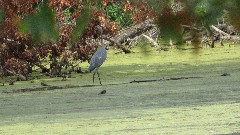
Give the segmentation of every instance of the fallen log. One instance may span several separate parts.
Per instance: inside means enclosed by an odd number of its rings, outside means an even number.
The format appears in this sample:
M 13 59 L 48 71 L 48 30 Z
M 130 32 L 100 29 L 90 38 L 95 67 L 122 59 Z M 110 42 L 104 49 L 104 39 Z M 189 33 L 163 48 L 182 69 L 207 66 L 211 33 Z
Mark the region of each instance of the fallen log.
M 147 80 L 135 80 L 128 83 L 143 83 L 150 82 L 163 81 L 178 80 L 193 79 L 202 78 L 204 77 L 199 77 L 195 76 L 197 77 L 194 76 L 192 77 L 174 77 L 165 79 L 161 79 Z
M 103 39 L 108 41 L 112 44 L 116 44 L 118 48 L 122 49 L 125 53 L 127 53 L 132 52 L 125 46 L 121 44 L 123 44 L 128 42 L 129 40 L 141 35 L 149 30 L 150 30 L 155 27 L 153 26 L 155 25 L 153 25 L 151 20 L 148 20 L 144 22 L 143 23 L 131 26 L 124 29 L 120 31 L 113 37 L 109 37 L 103 36 Z
M 156 42 L 150 37 L 144 34 L 141 34 L 146 38 L 152 43 L 153 43 L 154 48 L 155 47 L 159 47 L 159 44 Z
M 131 53 L 130 49 L 127 48 L 123 45 L 116 41 L 115 41 L 112 39 L 105 36 L 103 36 L 103 39 L 108 41 L 112 43 L 112 44 L 116 44 L 118 48 L 122 49 L 123 51 L 123 52 L 127 53 Z
M 225 36 L 230 37 L 231 37 L 231 35 L 227 33 L 224 32 L 213 25 L 211 25 L 211 28 L 217 32 Z

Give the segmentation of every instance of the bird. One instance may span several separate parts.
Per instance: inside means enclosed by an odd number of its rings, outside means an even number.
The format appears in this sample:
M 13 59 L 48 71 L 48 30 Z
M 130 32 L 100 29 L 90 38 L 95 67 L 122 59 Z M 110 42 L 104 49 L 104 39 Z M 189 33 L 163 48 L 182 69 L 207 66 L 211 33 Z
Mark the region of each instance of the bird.
M 101 42 L 100 46 L 98 48 L 91 58 L 90 63 L 90 67 L 89 65 L 88 71 L 90 72 L 94 71 L 93 74 L 93 85 L 94 83 L 94 77 L 97 72 L 97 74 L 99 79 L 100 85 L 102 85 L 101 80 L 99 75 L 98 70 L 102 64 L 103 64 L 107 57 L 107 52 L 105 46 L 103 42 L 103 36 L 102 38 L 103 30 L 103 29 L 101 25 L 98 25 L 97 27 L 100 32 Z
M 97 95 L 106 94 L 106 90 L 103 90 Z
M 39 83 L 42 85 L 40 86 L 50 86 L 44 82 Z

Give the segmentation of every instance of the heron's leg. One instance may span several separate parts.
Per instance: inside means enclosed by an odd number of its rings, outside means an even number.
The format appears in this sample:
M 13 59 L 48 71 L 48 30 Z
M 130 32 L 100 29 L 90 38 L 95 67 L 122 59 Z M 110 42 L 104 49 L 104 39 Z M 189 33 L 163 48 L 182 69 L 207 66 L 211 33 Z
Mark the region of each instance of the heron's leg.
M 101 80 L 99 75 L 98 70 L 96 71 L 99 79 L 100 84 L 102 85 Z
M 93 74 L 93 85 L 94 83 L 94 77 L 97 71 L 97 69 L 96 69 Z

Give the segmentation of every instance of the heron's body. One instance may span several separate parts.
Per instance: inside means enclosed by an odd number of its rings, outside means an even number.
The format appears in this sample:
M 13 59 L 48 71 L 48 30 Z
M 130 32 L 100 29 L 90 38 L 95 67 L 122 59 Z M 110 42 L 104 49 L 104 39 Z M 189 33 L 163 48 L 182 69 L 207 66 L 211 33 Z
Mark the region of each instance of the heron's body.
M 101 26 L 97 26 L 98 30 L 100 31 L 101 37 L 101 44 L 98 48 L 97 50 L 93 55 L 90 62 L 89 72 L 93 72 L 91 71 L 95 70 L 93 74 L 93 84 L 94 82 L 94 77 L 97 72 L 99 80 L 99 81 L 102 86 L 101 82 L 100 75 L 99 77 L 98 69 L 103 63 L 106 60 L 107 56 L 107 52 L 105 47 L 103 43 L 103 39 L 102 36 L 103 30 Z
M 100 67 L 106 59 L 107 57 L 107 52 L 105 48 L 106 47 L 101 46 L 99 47 L 98 47 L 97 51 L 93 54 L 92 58 L 91 58 L 89 70 L 91 72 L 95 69 Z

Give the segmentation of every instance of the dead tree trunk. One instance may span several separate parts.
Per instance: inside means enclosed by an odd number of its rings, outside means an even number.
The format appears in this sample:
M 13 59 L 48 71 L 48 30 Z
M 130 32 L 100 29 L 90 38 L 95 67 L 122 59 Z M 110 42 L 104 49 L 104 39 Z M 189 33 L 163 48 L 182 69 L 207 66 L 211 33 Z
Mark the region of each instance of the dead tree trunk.
M 121 44 L 127 43 L 129 39 L 132 39 L 136 37 L 153 28 L 155 26 L 153 26 L 151 21 L 149 20 L 148 20 L 144 22 L 143 23 L 131 26 L 120 31 L 116 36 L 112 37 L 109 38 L 109 37 L 104 36 L 103 38 L 108 41 L 112 43 L 110 45 L 116 44 L 118 48 L 122 49 L 124 53 L 128 53 L 132 52 L 125 46 Z

